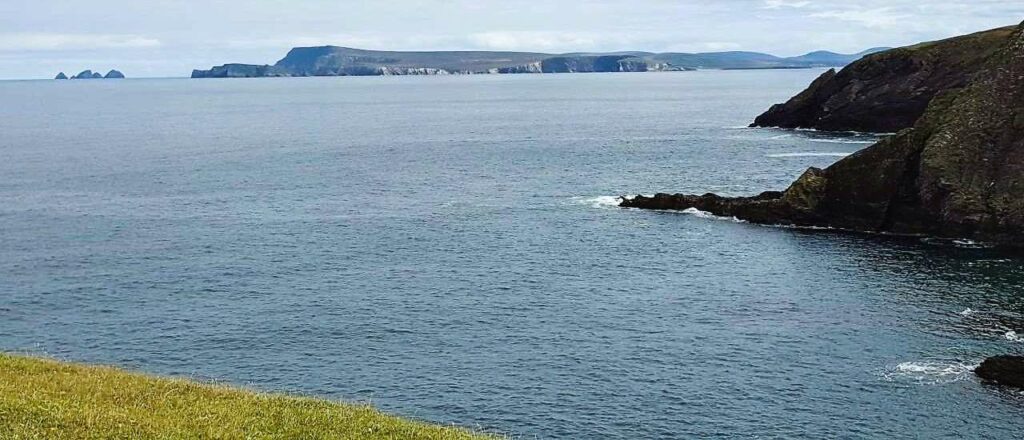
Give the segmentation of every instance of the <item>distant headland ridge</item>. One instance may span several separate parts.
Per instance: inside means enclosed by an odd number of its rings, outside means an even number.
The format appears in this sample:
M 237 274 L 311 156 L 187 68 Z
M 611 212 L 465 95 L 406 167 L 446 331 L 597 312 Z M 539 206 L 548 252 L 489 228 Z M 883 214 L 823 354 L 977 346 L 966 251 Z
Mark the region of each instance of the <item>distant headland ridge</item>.
M 335 46 L 295 47 L 282 59 L 273 65 L 226 64 L 206 70 L 193 70 L 191 78 L 301 77 L 310 76 L 356 76 L 557 73 L 675 71 L 707 69 L 790 69 L 845 66 L 866 55 L 882 51 L 888 48 L 876 48 L 853 54 L 842 54 L 826 51 L 818 51 L 799 56 L 785 58 L 756 52 L 670 53 L 633 52 L 551 54 L 528 52 L 459 51 L 405 52 L 367 50 Z

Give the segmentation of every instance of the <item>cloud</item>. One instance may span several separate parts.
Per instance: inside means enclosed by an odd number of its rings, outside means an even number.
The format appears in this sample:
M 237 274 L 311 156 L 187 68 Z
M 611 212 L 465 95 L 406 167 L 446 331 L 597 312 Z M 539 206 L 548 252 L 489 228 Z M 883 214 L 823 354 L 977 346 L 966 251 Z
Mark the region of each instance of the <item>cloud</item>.
M 527 31 L 493 31 L 491 32 L 476 33 L 469 35 L 468 40 L 475 46 L 483 49 L 500 50 L 522 50 L 526 49 L 544 51 L 572 48 L 588 49 L 597 45 L 599 37 L 593 34 L 568 32 Z
M 34 33 L 12 33 L 6 34 L 0 33 L 0 51 L 38 51 L 61 50 L 103 49 L 148 48 L 157 47 L 162 44 L 159 40 L 136 35 L 88 34 Z
M 814 18 L 828 18 L 841 20 L 858 24 L 872 28 L 894 28 L 906 25 L 911 17 L 905 14 L 898 13 L 894 9 L 887 7 L 867 9 L 858 9 L 836 10 L 824 11 L 811 14 L 810 16 Z
M 803 8 L 812 4 L 810 1 L 798 1 L 776 0 L 765 0 L 763 8 L 766 9 L 798 8 Z

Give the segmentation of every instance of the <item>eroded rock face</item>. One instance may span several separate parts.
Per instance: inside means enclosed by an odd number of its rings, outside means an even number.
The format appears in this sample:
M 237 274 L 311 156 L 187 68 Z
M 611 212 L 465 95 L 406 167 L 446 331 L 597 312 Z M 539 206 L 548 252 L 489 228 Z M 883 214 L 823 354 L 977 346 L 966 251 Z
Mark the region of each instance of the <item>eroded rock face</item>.
M 986 62 L 1014 33 L 1015 27 L 1007 27 L 930 43 L 890 50 L 866 56 L 838 72 L 830 70 L 823 74 L 804 91 L 783 104 L 777 104 L 756 118 L 752 127 L 810 128 L 829 131 L 851 131 L 893 133 L 912 126 L 918 120 L 934 97 L 942 91 L 967 86 L 982 69 Z
M 975 374 L 982 379 L 989 382 L 1012 387 L 1024 388 L 1024 357 L 1020 356 L 997 356 L 986 359 L 979 367 L 975 368 Z
M 653 198 L 639 197 L 623 201 L 622 206 L 652 209 L 700 209 L 717 215 L 734 216 L 751 222 L 830 227 L 863 231 L 978 239 L 1013 246 L 1024 246 L 1024 80 L 1024 27 L 1024 23 L 1008 37 L 993 41 L 996 47 L 984 49 L 990 54 L 980 67 L 968 67 L 975 72 L 966 87 L 938 92 L 912 128 L 904 130 L 836 163 L 825 170 L 810 169 L 784 192 L 750 198 L 724 198 L 716 196 L 659 195 Z
M 291 76 L 287 72 L 274 66 L 266 65 L 227 64 L 220 66 L 216 66 L 209 70 L 193 70 L 191 78 L 237 78 L 260 77 Z

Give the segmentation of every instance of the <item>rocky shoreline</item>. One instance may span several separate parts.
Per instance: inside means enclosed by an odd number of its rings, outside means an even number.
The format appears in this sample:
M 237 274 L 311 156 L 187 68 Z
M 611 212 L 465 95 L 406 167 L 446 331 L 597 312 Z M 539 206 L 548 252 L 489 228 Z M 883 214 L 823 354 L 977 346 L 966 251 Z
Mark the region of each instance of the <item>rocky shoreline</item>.
M 824 169 L 810 168 L 786 190 L 766 192 L 752 197 L 724 197 L 716 195 L 661 194 L 624 199 L 620 206 L 656 210 L 683 210 L 693 208 L 754 223 L 825 227 L 870 232 L 973 239 L 1011 247 L 1024 247 L 1024 164 L 1024 81 L 1024 24 L 1007 33 L 1007 28 L 871 55 L 851 65 L 838 74 L 827 74 L 799 96 L 819 95 L 823 83 L 840 77 L 853 79 L 825 102 L 841 99 L 858 104 L 829 109 L 833 120 L 855 120 L 863 106 L 884 114 L 892 112 L 884 103 L 920 99 L 922 95 L 934 94 L 919 117 L 914 106 L 905 106 L 905 119 L 915 118 L 913 125 Z M 979 53 L 978 40 L 994 46 L 982 51 L 988 54 L 979 66 L 970 66 L 970 73 L 947 71 L 960 64 L 935 61 L 891 79 L 891 87 L 855 87 L 866 83 L 853 74 L 879 63 L 895 63 L 891 71 L 908 62 L 907 53 L 924 50 L 930 59 L 963 57 L 962 50 L 970 49 L 972 59 Z M 929 78 L 969 78 L 969 85 L 934 91 L 913 87 L 923 70 L 929 72 Z M 806 107 L 798 106 L 787 112 L 773 106 L 773 114 L 795 120 L 806 115 Z M 850 95 L 851 90 L 859 90 L 867 95 Z M 855 128 L 851 122 L 840 128 Z
M 943 238 L 963 238 L 1024 249 L 1024 32 L 1024 24 L 870 55 L 838 72 L 828 71 L 786 104 L 775 105 L 751 125 L 828 130 L 889 131 L 898 132 L 824 169 L 810 168 L 784 191 L 771 191 L 750 197 L 724 197 L 716 195 L 657 194 L 623 199 L 619 206 L 655 210 L 698 210 L 754 223 L 822 227 L 875 233 L 921 235 Z M 984 361 L 974 372 L 985 381 L 1024 389 L 1024 356 L 995 356 Z

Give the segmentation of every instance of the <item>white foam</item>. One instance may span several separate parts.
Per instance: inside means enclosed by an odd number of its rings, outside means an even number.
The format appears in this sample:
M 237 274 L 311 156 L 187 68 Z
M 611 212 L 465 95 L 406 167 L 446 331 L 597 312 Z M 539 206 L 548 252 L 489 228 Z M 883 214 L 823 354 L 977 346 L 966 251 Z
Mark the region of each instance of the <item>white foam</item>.
M 894 369 L 885 375 L 887 379 L 892 380 L 900 378 L 909 378 L 924 383 L 939 384 L 956 382 L 966 379 L 978 365 L 960 362 L 911 361 L 898 364 Z
M 774 158 L 781 158 L 804 157 L 844 157 L 848 156 L 853 153 L 843 152 L 797 152 L 793 153 L 789 153 L 769 154 L 765 157 Z
M 956 247 L 975 249 L 987 248 L 992 247 L 992 245 L 978 242 L 972 240 L 966 239 L 957 239 L 952 242 Z
M 1004 334 L 1004 338 L 1010 341 L 1015 342 L 1024 342 L 1024 336 L 1022 336 L 1018 335 L 1015 331 L 1011 330 L 1009 331 L 1008 331 Z
M 960 312 L 959 314 L 962 316 L 969 316 L 975 313 L 976 313 L 976 311 L 970 308 L 966 308 L 966 309 Z
M 746 221 L 733 217 L 720 216 L 704 211 L 694 208 L 690 208 L 680 211 L 676 211 L 684 214 L 691 215 L 700 218 L 704 219 L 721 220 L 728 221 L 736 223 L 746 223 Z
M 618 207 L 621 202 L 622 202 L 623 198 L 619 196 L 599 196 L 597 197 L 577 199 L 579 203 L 587 204 L 595 208 L 601 208 Z
M 835 139 L 810 139 L 811 141 L 816 142 L 828 143 L 841 144 L 861 144 L 865 145 L 878 143 L 877 141 L 863 140 L 857 140 Z

